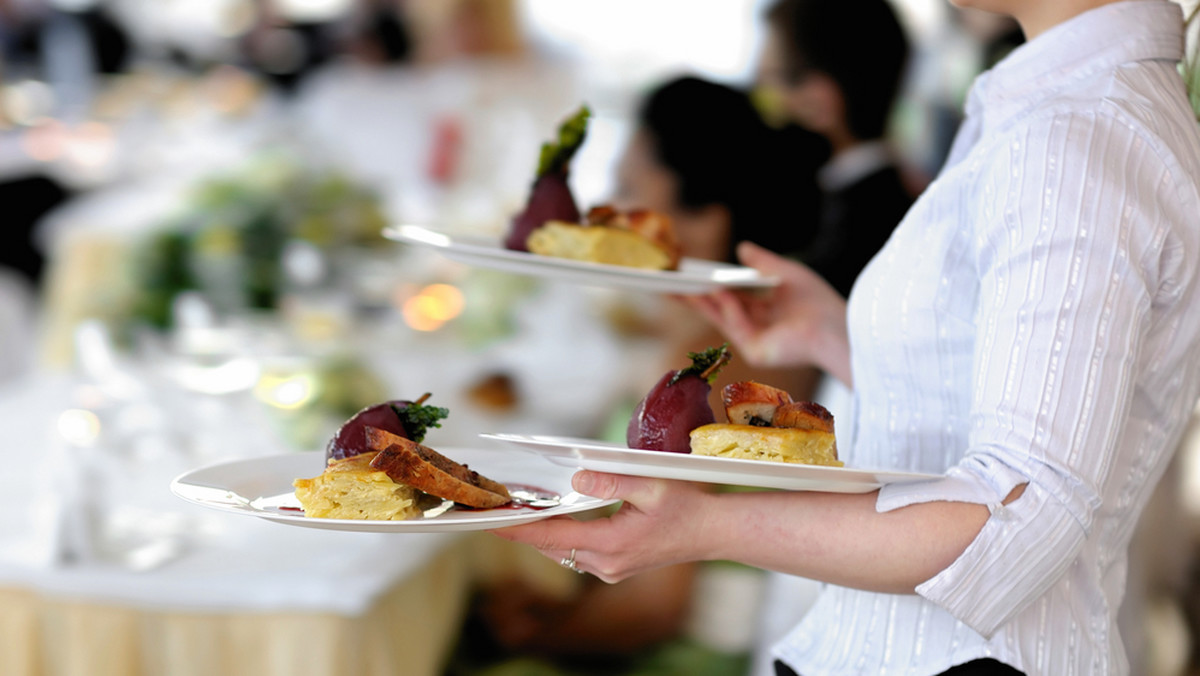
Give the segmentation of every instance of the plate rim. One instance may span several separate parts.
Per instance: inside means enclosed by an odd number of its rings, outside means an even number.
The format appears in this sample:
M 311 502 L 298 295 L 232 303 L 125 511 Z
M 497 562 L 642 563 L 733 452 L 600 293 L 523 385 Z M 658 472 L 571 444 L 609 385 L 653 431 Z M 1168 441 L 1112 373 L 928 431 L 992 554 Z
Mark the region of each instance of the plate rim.
M 700 293 L 717 288 L 742 289 L 769 289 L 781 282 L 777 277 L 764 276 L 754 268 L 715 261 L 690 258 L 682 258 L 682 265 L 709 269 L 707 274 L 694 270 L 653 270 L 538 255 L 503 248 L 499 242 L 484 235 L 455 235 L 426 226 L 408 223 L 388 225 L 381 232 L 386 239 L 436 249 L 448 257 L 471 263 L 529 274 L 547 270 L 559 272 L 576 279 L 599 277 L 610 283 L 627 287 L 654 290 L 660 287 L 671 287 L 674 293 Z M 713 274 L 722 272 L 743 277 L 714 278 Z

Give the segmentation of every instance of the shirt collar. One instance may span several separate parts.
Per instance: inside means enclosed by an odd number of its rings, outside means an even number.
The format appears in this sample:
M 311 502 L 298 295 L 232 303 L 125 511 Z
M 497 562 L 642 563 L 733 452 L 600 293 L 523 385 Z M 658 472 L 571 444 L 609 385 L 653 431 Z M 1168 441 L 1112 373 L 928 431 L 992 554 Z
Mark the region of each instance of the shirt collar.
M 1183 54 L 1182 7 L 1167 0 L 1129 0 L 1092 9 L 1050 29 L 1016 49 L 990 71 L 979 77 L 974 85 L 968 106 L 968 114 L 986 112 L 985 126 L 993 127 L 1062 90 L 1101 71 L 1110 70 L 1121 64 L 1145 60 L 1181 61 Z
M 886 144 L 882 141 L 871 141 L 858 144 L 851 148 L 835 155 L 819 169 L 817 178 L 820 185 L 825 191 L 835 191 L 849 186 L 891 163 L 891 154 Z

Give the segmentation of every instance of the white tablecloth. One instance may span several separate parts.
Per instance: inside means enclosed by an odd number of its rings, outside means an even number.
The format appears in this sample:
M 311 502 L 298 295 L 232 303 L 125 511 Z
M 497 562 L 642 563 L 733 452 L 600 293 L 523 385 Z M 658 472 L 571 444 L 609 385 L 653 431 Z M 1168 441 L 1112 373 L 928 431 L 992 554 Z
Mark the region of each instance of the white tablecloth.
M 65 376 L 44 376 L 13 382 L 0 391 L 0 428 L 7 430 L 0 443 L 0 506 L 0 586 L 11 583 L 57 595 L 149 607 L 214 611 L 246 610 L 316 610 L 353 615 L 362 613 L 383 590 L 421 566 L 456 539 L 451 534 L 409 535 L 329 532 L 285 527 L 256 519 L 226 516 L 183 502 L 170 494 L 168 484 L 172 477 L 198 463 L 195 458 L 163 448 L 160 455 L 133 460 L 127 457 L 101 462 L 79 455 L 107 453 L 108 448 L 71 448 L 56 430 L 60 415 L 88 390 Z M 119 487 L 120 495 L 99 486 L 80 486 L 85 481 L 109 482 L 108 488 Z M 288 452 L 285 446 L 260 446 L 254 453 Z M 265 439 L 267 435 L 246 429 L 246 439 Z M 119 472 L 130 473 L 122 482 L 111 479 Z M 82 461 L 95 468 L 94 473 L 74 464 Z M 243 456 L 243 448 L 229 450 Z

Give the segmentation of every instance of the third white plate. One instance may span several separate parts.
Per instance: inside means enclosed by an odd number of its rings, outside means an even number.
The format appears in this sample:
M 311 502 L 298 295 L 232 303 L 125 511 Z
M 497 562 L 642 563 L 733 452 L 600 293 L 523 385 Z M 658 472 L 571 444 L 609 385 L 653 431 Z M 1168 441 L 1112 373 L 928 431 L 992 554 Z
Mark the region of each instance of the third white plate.
M 434 249 L 451 259 L 476 266 L 582 284 L 664 293 L 686 294 L 703 294 L 722 288 L 761 288 L 774 286 L 779 280 L 762 276 L 756 269 L 685 257 L 677 271 L 659 271 L 557 258 L 506 249 L 494 238 L 453 235 L 414 225 L 400 225 L 384 229 L 384 236 L 393 240 Z

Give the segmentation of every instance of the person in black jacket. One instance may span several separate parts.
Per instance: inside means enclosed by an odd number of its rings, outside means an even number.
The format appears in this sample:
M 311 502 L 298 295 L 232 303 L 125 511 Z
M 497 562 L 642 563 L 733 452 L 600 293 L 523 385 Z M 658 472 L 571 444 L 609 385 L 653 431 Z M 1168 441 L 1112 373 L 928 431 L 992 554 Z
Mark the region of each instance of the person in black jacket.
M 882 246 L 914 200 L 884 140 L 890 115 L 902 83 L 909 52 L 908 38 L 886 0 L 866 0 L 850 3 L 833 0 L 778 0 L 767 10 L 767 37 L 758 68 L 758 84 L 777 116 L 823 136 L 829 143 L 833 155 L 817 174 L 824 195 L 816 237 L 798 256 L 846 297 L 862 268 Z
M 680 76 L 667 81 L 649 91 L 639 106 L 634 132 L 622 152 L 618 167 L 616 203 L 623 208 L 647 208 L 670 216 L 686 256 L 735 263 L 735 246 L 746 239 L 780 254 L 795 254 L 814 239 L 820 200 L 815 171 L 830 157 L 826 141 L 818 135 L 800 128 L 774 129 L 764 122 L 747 91 L 693 76 Z

